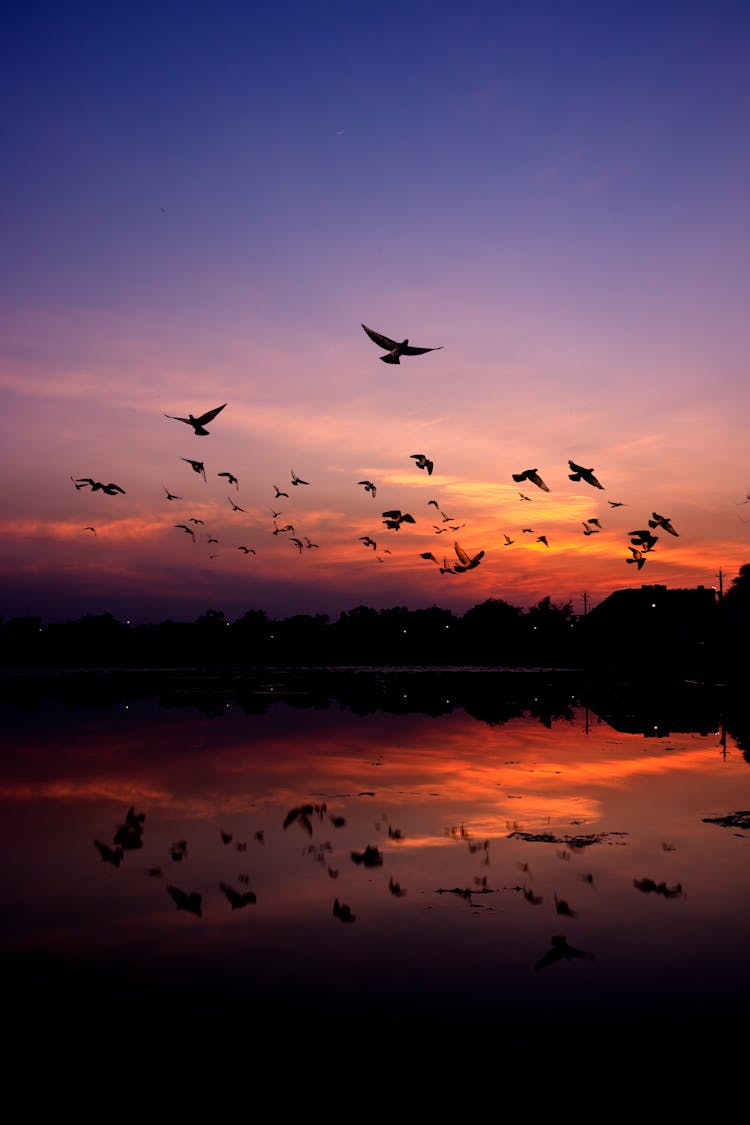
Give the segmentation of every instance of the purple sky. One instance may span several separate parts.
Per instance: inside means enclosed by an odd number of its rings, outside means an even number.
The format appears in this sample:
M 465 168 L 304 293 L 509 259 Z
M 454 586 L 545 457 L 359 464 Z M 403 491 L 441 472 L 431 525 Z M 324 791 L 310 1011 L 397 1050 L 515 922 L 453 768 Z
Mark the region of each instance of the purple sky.
M 3 135 L 0 395 L 4 412 L 1 614 L 39 613 L 54 620 L 107 610 L 135 620 L 196 616 L 207 609 L 337 613 L 356 604 L 465 607 L 492 596 L 514 601 L 599 599 L 615 589 L 647 582 L 712 585 L 748 560 L 748 262 L 750 12 L 745 4 L 435 3 L 369 5 L 280 3 L 272 11 L 241 4 L 23 5 L 6 18 Z M 671 517 L 679 538 L 663 534 L 642 571 L 627 565 L 629 530 L 644 528 L 653 511 Z M 389 336 L 443 349 L 387 366 L 359 323 Z M 466 575 L 443 575 L 421 552 L 454 558 L 454 540 L 483 561 Z M 226 402 L 204 438 L 163 414 L 198 414 Z M 285 533 L 273 537 L 272 509 L 317 545 L 300 553 Z M 568 480 L 568 459 L 594 469 L 605 491 Z M 70 476 L 120 484 L 124 497 L 74 489 Z M 380 514 L 391 507 L 412 513 L 417 523 L 388 532 Z M 552 491 L 514 484 L 511 473 L 536 467 Z M 461 527 L 437 536 L 430 498 Z M 419 451 L 435 461 L 431 478 L 409 456 Z M 206 485 L 180 458 L 206 461 Z M 200 518 L 195 543 L 174 525 Z M 583 523 L 594 516 L 604 530 L 584 537 Z M 310 486 L 289 487 L 292 467 Z M 237 491 L 216 474 L 237 474 Z M 291 495 L 275 505 L 273 484 Z M 375 500 L 357 482 L 375 481 Z M 163 486 L 184 499 L 168 503 Z

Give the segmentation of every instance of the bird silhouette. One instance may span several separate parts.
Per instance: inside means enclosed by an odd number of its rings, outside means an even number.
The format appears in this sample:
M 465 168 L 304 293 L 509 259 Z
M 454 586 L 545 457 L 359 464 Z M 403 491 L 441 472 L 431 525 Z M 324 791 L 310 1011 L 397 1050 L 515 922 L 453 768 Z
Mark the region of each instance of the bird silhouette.
M 229 484 L 234 484 L 236 489 L 238 490 L 238 479 L 235 475 L 230 472 L 219 472 L 217 476 L 226 478 Z
M 382 513 L 384 525 L 390 529 L 399 530 L 402 523 L 406 523 L 415 524 L 415 519 L 408 513 L 402 514 L 400 510 L 389 510 Z
M 425 454 L 421 453 L 409 456 L 413 459 L 415 459 L 417 468 L 422 470 L 427 469 L 428 475 L 432 475 L 434 464 Z
M 233 511 L 238 512 L 246 513 L 246 510 L 239 506 L 235 504 L 231 498 L 227 496 L 227 499 L 231 506 Z
M 195 543 L 195 534 L 193 529 L 184 524 L 180 525 L 174 525 L 175 527 L 183 530 L 191 536 Z
M 651 528 L 661 527 L 666 532 L 676 537 L 680 537 L 672 525 L 669 518 L 660 515 L 655 512 L 652 513 L 653 519 L 648 520 L 648 526 Z
M 233 910 L 241 909 L 249 904 L 255 904 L 257 900 L 255 893 L 251 891 L 243 892 L 238 892 L 229 885 L 223 882 L 218 885 L 231 905 Z
M 603 490 L 603 487 L 594 474 L 593 468 L 587 469 L 569 460 L 569 464 L 571 471 L 568 478 L 575 481 L 583 480 L 593 487 Z
M 170 895 L 176 904 L 178 911 L 182 910 L 192 913 L 198 917 L 202 917 L 202 896 L 196 892 L 186 892 L 172 885 L 168 885 L 167 890 Z
M 81 529 L 84 530 L 92 532 L 96 536 L 97 533 L 95 528 L 92 526 L 87 526 Z
M 550 491 L 549 487 L 544 482 L 536 469 L 528 469 L 518 473 L 512 474 L 512 479 L 517 483 L 527 480 L 546 492 Z
M 538 971 L 548 967 L 562 960 L 570 961 L 574 959 L 595 959 L 593 955 L 572 947 L 563 935 L 556 935 L 551 938 L 552 947 L 534 966 L 534 970 Z
M 435 350 L 442 350 L 442 346 L 435 348 L 416 347 L 409 345 L 408 338 L 400 342 L 395 341 L 361 324 L 365 332 L 376 345 L 386 351 L 387 355 L 379 357 L 384 363 L 393 364 L 400 364 L 400 356 L 413 356 L 423 354 Z
M 102 861 L 118 868 L 124 857 L 123 847 L 119 846 L 112 848 L 106 844 L 98 840 L 94 840 L 94 845 L 97 849 L 101 857 Z
M 505 541 L 504 546 L 508 546 L 514 544 L 515 540 L 510 538 L 505 532 L 504 534 L 503 532 Z
M 163 486 L 166 496 L 165 498 L 170 501 L 183 499 L 175 494 L 171 494 L 169 490 L 164 486 Z
M 304 485 L 309 485 L 309 483 L 296 475 L 295 471 L 291 468 L 291 483 L 293 486 Z
M 363 480 L 358 482 L 359 485 L 363 485 L 366 492 L 370 492 L 373 499 L 375 498 L 376 494 L 376 487 L 374 483 L 368 480 Z
M 74 480 L 77 489 L 89 485 L 92 492 L 102 491 L 107 495 L 125 494 L 125 490 L 118 485 L 111 482 L 106 484 L 96 481 L 91 478 L 79 478 Z
M 187 418 L 178 416 L 173 416 L 166 414 L 164 416 L 173 420 L 178 420 L 193 427 L 195 435 L 200 436 L 207 436 L 210 432 L 204 428 L 206 424 L 210 422 L 224 409 L 227 404 L 226 403 L 197 417 L 191 413 Z
M 457 541 L 454 544 L 454 550 L 459 560 L 459 564 L 453 566 L 454 573 L 461 573 L 473 569 L 478 566 L 485 553 L 483 549 L 478 552 L 475 556 L 470 557 Z
M 357 916 L 353 914 L 350 907 L 346 904 L 342 903 L 336 897 L 333 907 L 332 915 L 344 923 L 354 923 Z M 332 872 L 329 867 L 329 874 Z
M 180 458 L 191 466 L 194 472 L 203 476 L 204 483 L 207 483 L 206 477 L 205 466 L 203 462 L 193 460 L 185 458 Z

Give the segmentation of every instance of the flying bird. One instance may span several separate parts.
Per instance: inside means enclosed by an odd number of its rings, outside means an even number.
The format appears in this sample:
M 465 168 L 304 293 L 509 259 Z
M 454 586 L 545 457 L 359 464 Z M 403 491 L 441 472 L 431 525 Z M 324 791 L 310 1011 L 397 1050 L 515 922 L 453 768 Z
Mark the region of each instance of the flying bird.
M 512 474 L 513 480 L 517 483 L 527 480 L 546 492 L 550 492 L 549 488 L 539 475 L 537 469 L 527 469 L 520 473 L 516 473 Z
M 79 478 L 74 480 L 77 489 L 84 487 L 88 484 L 93 492 L 102 491 L 107 495 L 125 494 L 125 490 L 118 485 L 111 482 L 107 484 L 98 481 L 94 481 L 93 478 Z
M 166 496 L 165 498 L 169 501 L 178 500 L 183 499 L 175 494 L 171 494 L 169 490 L 164 486 L 163 486 Z
M 653 519 L 648 521 L 648 526 L 653 529 L 660 526 L 667 532 L 676 537 L 680 537 L 672 525 L 669 518 L 660 515 L 655 512 L 652 513 Z
M 376 549 L 377 545 L 375 540 L 368 536 L 359 537 L 365 547 L 372 547 L 373 551 L 377 550 Z
M 308 485 L 308 482 L 298 477 L 295 473 L 293 469 L 291 469 L 291 482 L 293 486 L 302 485 Z
M 193 460 L 185 458 L 180 458 L 191 466 L 194 472 L 203 476 L 204 483 L 207 483 L 206 478 L 205 466 L 203 462 Z
M 84 530 L 90 531 L 96 536 L 97 533 L 95 528 L 92 526 L 88 526 L 81 529 Z
M 454 544 L 454 549 L 459 561 L 460 565 L 455 565 L 453 569 L 455 573 L 462 573 L 478 566 L 485 553 L 483 549 L 478 552 L 475 556 L 470 557 L 460 545 L 457 541 Z
M 409 456 L 413 459 L 415 459 L 417 468 L 422 470 L 427 469 L 428 475 L 432 475 L 434 464 L 425 454 L 421 453 Z
M 548 538 L 544 535 L 538 536 L 536 541 L 543 544 L 549 548 Z
M 415 519 L 408 513 L 402 514 L 400 510 L 389 510 L 382 513 L 385 526 L 390 529 L 399 530 L 402 523 L 406 523 L 415 524 Z
M 239 546 L 235 548 L 243 552 L 247 555 L 247 554 L 252 553 L 255 557 L 256 553 L 254 549 L 243 546 Z
M 187 418 L 165 414 L 164 416 L 173 420 L 178 420 L 193 427 L 195 435 L 200 436 L 207 436 L 210 432 L 204 428 L 207 423 L 212 421 L 225 407 L 226 403 L 197 417 L 191 414 Z
M 376 487 L 374 483 L 368 480 L 362 480 L 357 483 L 364 486 L 366 492 L 370 492 L 373 499 L 375 498 L 376 494 Z
M 275 490 L 275 498 L 277 499 L 283 496 L 284 497 L 289 498 L 289 494 L 280 490 L 277 485 L 274 484 L 273 486 Z
M 233 483 L 238 491 L 238 479 L 235 475 L 230 472 L 221 472 L 216 475 L 220 477 L 225 477 L 230 485 Z
M 191 528 L 186 525 L 182 524 L 183 525 L 174 525 L 175 527 L 183 530 L 191 536 L 195 543 L 195 534 L 192 528 Z
M 251 891 L 243 892 L 238 892 L 225 882 L 219 884 L 221 890 L 231 905 L 233 910 L 242 908 L 249 904 L 255 904 L 257 900 L 255 893 Z
M 526 501 L 531 502 L 531 498 L 520 492 L 518 494 L 521 501 Z
M 631 537 L 631 542 L 634 546 L 638 547 L 647 552 L 653 550 L 653 548 L 658 541 L 658 537 L 653 535 L 647 529 L 633 530 L 628 533 Z
M 511 539 L 508 535 L 504 533 L 505 544 L 504 544 L 506 547 L 513 544 L 516 540 Z
M 233 500 L 227 495 L 227 499 L 231 506 L 234 512 L 239 512 L 246 513 L 246 510 L 235 504 Z
M 201 905 L 202 901 L 202 896 L 196 892 L 188 893 L 172 885 L 168 885 L 167 890 L 170 895 L 176 904 L 178 911 L 183 910 L 194 914 L 200 918 L 202 915 Z
M 594 474 L 593 468 L 587 469 L 569 460 L 569 466 L 571 470 L 568 478 L 574 481 L 578 481 L 582 479 L 591 486 L 603 490 L 603 487 Z
M 385 350 L 388 354 L 380 357 L 381 361 L 390 364 L 400 364 L 400 356 L 410 356 L 424 354 L 433 350 L 442 350 L 442 346 L 437 348 L 422 348 L 410 346 L 408 339 L 398 342 L 378 333 L 362 324 L 364 331 L 377 346 Z

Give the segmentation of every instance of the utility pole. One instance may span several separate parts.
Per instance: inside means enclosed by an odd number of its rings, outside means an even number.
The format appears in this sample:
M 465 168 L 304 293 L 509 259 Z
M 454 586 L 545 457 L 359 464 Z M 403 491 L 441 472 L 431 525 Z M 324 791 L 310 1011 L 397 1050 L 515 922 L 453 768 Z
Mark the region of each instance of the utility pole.
M 717 576 L 719 580 L 719 599 L 721 600 L 723 597 L 723 571 L 720 569 Z
M 583 595 L 584 611 L 584 617 L 587 616 L 588 610 L 588 595 L 586 591 L 584 591 L 582 597 Z

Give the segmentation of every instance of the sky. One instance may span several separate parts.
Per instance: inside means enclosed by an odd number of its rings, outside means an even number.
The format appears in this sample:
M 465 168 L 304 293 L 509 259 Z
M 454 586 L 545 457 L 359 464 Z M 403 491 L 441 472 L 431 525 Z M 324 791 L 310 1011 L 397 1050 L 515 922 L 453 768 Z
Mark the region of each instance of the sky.
M 128 620 L 193 619 L 205 611 L 337 614 L 356 605 L 467 608 L 491 596 L 527 606 L 547 595 L 582 612 L 615 590 L 648 582 L 674 587 L 727 584 L 750 556 L 748 249 L 750 185 L 750 10 L 742 3 L 346 3 L 40 3 L 28 2 L 5 15 L 0 226 L 0 404 L 4 421 L 0 614 L 60 620 L 109 611 Z M 678 537 L 661 532 L 641 571 L 628 563 L 631 530 L 644 529 L 654 512 L 670 517 Z M 361 323 L 394 340 L 440 349 L 385 365 Z M 455 543 L 482 562 L 467 573 L 443 574 L 422 552 L 457 562 Z M 226 403 L 204 437 L 165 415 L 198 415 Z M 593 470 L 604 489 L 569 480 L 569 460 Z M 70 477 L 117 483 L 125 494 L 76 489 Z M 382 512 L 410 512 L 416 523 L 386 530 Z M 551 492 L 511 477 L 532 467 Z M 431 477 L 411 457 L 419 452 L 435 463 Z M 205 462 L 206 483 L 183 459 Z M 591 517 L 603 530 L 583 535 Z M 310 484 L 291 486 L 291 470 Z

